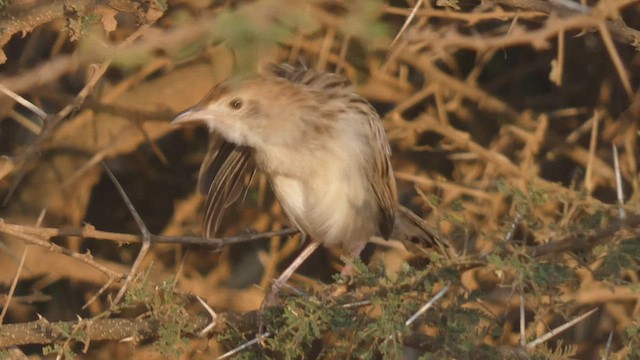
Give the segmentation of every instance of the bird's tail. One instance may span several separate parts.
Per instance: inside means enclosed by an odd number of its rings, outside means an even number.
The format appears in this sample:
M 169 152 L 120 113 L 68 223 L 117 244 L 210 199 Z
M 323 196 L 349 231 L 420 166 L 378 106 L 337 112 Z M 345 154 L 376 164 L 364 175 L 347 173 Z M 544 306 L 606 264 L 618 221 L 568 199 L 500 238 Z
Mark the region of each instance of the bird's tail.
M 398 205 L 398 212 L 392 238 L 401 241 L 409 251 L 418 255 L 426 255 L 432 248 L 449 258 L 455 257 L 455 251 L 449 242 L 436 234 L 436 232 L 422 219 L 415 214 L 410 210 L 402 205 Z

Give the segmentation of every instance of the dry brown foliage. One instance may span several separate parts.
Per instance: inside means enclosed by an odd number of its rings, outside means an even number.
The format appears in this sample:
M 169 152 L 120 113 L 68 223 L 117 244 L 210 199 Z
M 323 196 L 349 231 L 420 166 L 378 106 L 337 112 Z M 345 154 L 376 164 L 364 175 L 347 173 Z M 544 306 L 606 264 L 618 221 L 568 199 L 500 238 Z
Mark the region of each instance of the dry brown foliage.
M 263 178 L 258 178 L 242 206 L 229 209 L 223 225 L 224 238 L 205 241 L 199 238 L 203 198 L 195 192 L 195 175 L 208 143 L 203 129 L 175 130 L 168 125 L 174 114 L 196 103 L 214 83 L 233 75 L 257 71 L 270 62 L 298 62 L 349 77 L 380 112 L 394 150 L 393 159 L 402 202 L 417 212 L 455 244 L 461 257 L 446 263 L 432 260 L 456 276 L 430 283 L 430 292 L 416 295 L 412 286 L 398 286 L 411 298 L 428 300 L 447 285 L 437 309 L 474 309 L 486 317 L 481 323 L 494 330 L 478 341 L 504 358 L 544 357 L 537 340 L 561 357 L 563 351 L 581 359 L 638 357 L 640 325 L 640 240 L 639 122 L 640 116 L 640 3 L 635 0 L 346 1 L 310 0 L 203 1 L 199 0 L 14 0 L 0 2 L 0 195 L 4 201 L 0 219 L 0 357 L 40 353 L 46 344 L 53 353 L 90 358 L 161 358 L 150 343 L 167 340 L 160 330 L 178 323 L 188 340 L 163 345 L 180 349 L 183 358 L 213 358 L 240 344 L 222 336 L 236 330 L 249 340 L 257 335 L 256 311 L 270 282 L 300 249 L 299 242 Z M 295 286 L 324 292 L 343 264 L 339 249 L 327 249 L 313 256 L 294 279 Z M 393 241 L 373 244 L 364 262 L 378 264 L 393 278 L 408 261 L 418 270 L 430 268 Z M 402 351 L 452 356 L 457 353 L 438 342 L 438 329 L 424 324 L 399 337 Z M 383 312 L 366 298 L 380 293 L 371 289 L 346 293 L 378 319 Z M 332 358 L 318 343 L 305 350 L 305 357 Z M 197 335 L 212 320 L 197 297 L 218 313 L 207 334 Z M 124 190 L 120 194 L 101 164 L 108 166 Z M 323 334 L 321 344 L 340 344 L 340 340 Z M 563 324 L 571 325 L 561 336 L 549 331 Z M 377 347 L 374 356 L 393 357 L 385 349 Z M 253 355 L 286 356 L 252 349 Z M 356 345 L 343 355 L 357 357 Z M 596 309 L 575 323 L 568 321 Z

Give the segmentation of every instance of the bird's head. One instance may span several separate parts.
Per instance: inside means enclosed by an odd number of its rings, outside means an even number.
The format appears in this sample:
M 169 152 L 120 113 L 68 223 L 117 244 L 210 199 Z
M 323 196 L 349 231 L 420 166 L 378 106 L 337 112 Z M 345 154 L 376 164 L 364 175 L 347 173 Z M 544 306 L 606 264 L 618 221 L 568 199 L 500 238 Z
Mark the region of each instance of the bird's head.
M 254 78 L 249 80 L 233 81 L 225 81 L 215 86 L 199 103 L 179 114 L 170 124 L 175 125 L 182 125 L 190 123 L 203 123 L 207 125 L 210 131 L 218 133 L 228 141 L 238 145 L 259 148 L 267 142 L 274 143 L 296 135 L 299 117 L 288 103 L 300 95 L 293 84 L 282 80 L 259 78 Z

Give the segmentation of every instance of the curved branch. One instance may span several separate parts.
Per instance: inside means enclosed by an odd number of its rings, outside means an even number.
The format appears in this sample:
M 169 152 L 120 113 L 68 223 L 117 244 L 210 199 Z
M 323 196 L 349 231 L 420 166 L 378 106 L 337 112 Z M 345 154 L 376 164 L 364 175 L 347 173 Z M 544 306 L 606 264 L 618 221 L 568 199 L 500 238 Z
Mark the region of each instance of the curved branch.
M 550 14 L 555 13 L 562 17 L 581 14 L 581 12 L 567 8 L 556 6 L 552 1 L 532 0 L 492 0 L 496 3 L 518 9 L 529 11 L 535 11 Z M 640 50 L 640 31 L 629 27 L 620 19 L 615 20 L 606 20 L 605 22 L 606 26 L 615 40 L 626 43 Z M 617 9 L 619 10 L 622 8 L 622 4 Z

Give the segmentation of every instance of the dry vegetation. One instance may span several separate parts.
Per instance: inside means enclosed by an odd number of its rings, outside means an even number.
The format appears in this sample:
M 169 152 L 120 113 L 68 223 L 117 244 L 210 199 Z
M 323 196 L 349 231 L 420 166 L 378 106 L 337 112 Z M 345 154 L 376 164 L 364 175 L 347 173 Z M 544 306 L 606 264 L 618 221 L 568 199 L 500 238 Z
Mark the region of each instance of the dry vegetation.
M 4 0 L 0 2 L 0 194 L 4 203 L 0 218 L 0 357 L 97 358 L 214 358 L 257 337 L 261 340 L 236 355 L 241 358 L 459 358 L 526 358 L 635 359 L 640 358 L 640 198 L 639 161 L 640 77 L 640 3 L 636 0 L 460 0 L 417 1 L 259 0 L 254 1 L 158 0 Z M 270 282 L 301 248 L 264 179 L 257 178 L 243 205 L 227 209 L 222 238 L 206 242 L 199 238 L 202 198 L 195 190 L 195 175 L 208 143 L 204 129 L 174 130 L 168 121 L 179 111 L 197 102 L 212 84 L 231 75 L 256 71 L 269 62 L 298 62 L 348 76 L 380 112 L 392 146 L 401 199 L 455 244 L 460 256 L 451 260 L 432 255 L 426 259 L 410 254 L 394 241 L 371 244 L 354 279 L 336 278 L 343 263 L 339 249 L 324 249 L 309 260 L 294 278 L 281 306 L 266 313 L 266 334 L 260 334 L 255 313 Z M 407 326 L 407 319 L 436 295 L 429 308 Z M 347 293 L 332 293 L 336 283 L 347 281 Z

